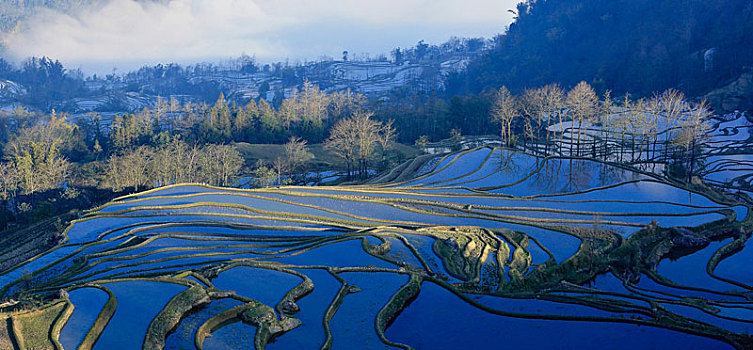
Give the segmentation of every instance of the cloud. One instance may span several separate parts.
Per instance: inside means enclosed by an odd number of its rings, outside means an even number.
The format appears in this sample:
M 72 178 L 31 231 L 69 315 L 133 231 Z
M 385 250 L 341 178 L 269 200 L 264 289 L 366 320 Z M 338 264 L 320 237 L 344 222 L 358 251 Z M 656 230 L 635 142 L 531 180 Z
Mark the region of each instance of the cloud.
M 340 51 L 385 53 L 394 47 L 408 47 L 422 39 L 436 44 L 453 36 L 491 36 L 501 31 L 512 20 L 506 11 L 518 0 L 470 0 L 462 1 L 436 0 L 384 0 L 378 1 L 330 0 L 168 0 L 157 2 L 138 0 L 112 0 L 103 5 L 88 7 L 71 14 L 42 9 L 25 21 L 20 29 L 4 36 L 3 40 L 10 57 L 18 60 L 33 56 L 46 56 L 58 59 L 67 64 L 90 70 L 94 67 L 139 65 L 166 62 L 186 63 L 232 57 L 245 53 L 264 61 L 284 59 L 315 59 L 322 55 L 336 56 Z

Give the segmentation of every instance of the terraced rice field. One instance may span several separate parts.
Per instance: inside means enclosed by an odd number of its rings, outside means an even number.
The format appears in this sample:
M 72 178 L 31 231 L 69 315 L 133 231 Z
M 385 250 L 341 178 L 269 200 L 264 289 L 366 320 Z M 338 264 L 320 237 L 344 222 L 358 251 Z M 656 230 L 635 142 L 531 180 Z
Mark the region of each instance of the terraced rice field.
M 493 344 L 539 348 L 625 349 L 644 348 L 740 349 L 753 347 L 753 286 L 748 271 L 751 250 L 745 247 L 753 230 L 749 201 L 705 187 L 686 188 L 650 173 L 584 159 L 542 158 L 506 149 L 483 147 L 439 157 L 412 175 L 394 171 L 367 185 L 335 187 L 284 187 L 253 190 L 209 187 L 195 184 L 175 185 L 123 197 L 93 210 L 66 229 L 66 243 L 0 276 L 1 296 L 22 301 L 43 298 L 61 303 L 47 323 L 49 341 L 70 349 L 214 349 L 237 348 L 407 349 L 476 348 Z M 26 329 L 11 328 L 15 346 L 30 337 Z M 13 314 L 13 324 L 22 324 L 24 313 Z

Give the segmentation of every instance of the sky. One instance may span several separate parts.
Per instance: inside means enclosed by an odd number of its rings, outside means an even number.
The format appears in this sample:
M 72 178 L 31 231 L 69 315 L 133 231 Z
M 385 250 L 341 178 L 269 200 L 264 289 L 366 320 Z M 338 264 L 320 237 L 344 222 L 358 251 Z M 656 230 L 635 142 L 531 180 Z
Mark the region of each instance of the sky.
M 490 38 L 499 33 L 512 21 L 512 14 L 506 12 L 520 0 L 164 0 L 158 3 L 142 0 L 112 0 L 68 14 L 43 9 L 24 21 L 17 31 L 2 36 L 7 55 L 17 61 L 33 56 L 45 56 L 61 60 L 67 67 L 80 68 L 85 72 L 110 73 L 115 66 L 119 70 L 133 69 L 148 64 L 177 62 L 183 64 L 214 61 L 246 55 L 255 57 L 258 62 L 267 63 L 289 59 L 293 61 L 316 60 L 324 56 L 339 58 L 346 49 L 351 55 L 388 54 L 394 47 L 412 47 L 420 40 L 437 45 L 453 36 Z

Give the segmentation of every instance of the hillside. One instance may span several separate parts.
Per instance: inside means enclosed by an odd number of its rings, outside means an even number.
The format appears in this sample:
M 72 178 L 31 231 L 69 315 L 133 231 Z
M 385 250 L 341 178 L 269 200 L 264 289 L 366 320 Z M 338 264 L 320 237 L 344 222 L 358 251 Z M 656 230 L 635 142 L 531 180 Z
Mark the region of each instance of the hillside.
M 482 39 L 454 39 L 440 45 L 431 45 L 420 43 L 421 47 L 405 49 L 390 61 L 383 56 L 372 59 L 356 61 L 326 59 L 321 61 L 290 64 L 286 63 L 258 64 L 253 58 L 246 56 L 216 64 L 204 63 L 188 66 L 169 64 L 149 66 L 122 75 L 92 76 L 85 78 L 81 72 L 65 69 L 60 62 L 45 58 L 32 58 L 17 68 L 0 58 L 0 103 L 7 105 L 18 103 L 41 108 L 75 112 L 133 111 L 155 105 L 158 98 L 172 96 L 182 102 L 214 102 L 221 91 L 229 100 L 244 104 L 253 99 L 264 99 L 277 105 L 285 98 L 292 97 L 306 79 L 327 92 L 346 91 L 363 94 L 376 99 L 382 98 L 397 90 L 415 93 L 443 90 L 447 76 L 463 71 L 471 60 L 478 57 L 483 51 L 484 43 Z
M 746 0 L 707 1 L 693 0 L 680 1 L 658 0 L 580 0 L 572 1 L 538 0 L 519 4 L 516 11 L 516 19 L 506 32 L 497 38 L 495 48 L 471 65 L 467 73 L 466 87 L 473 91 L 505 85 L 514 91 L 555 82 L 569 87 L 584 79 L 602 90 L 609 89 L 618 94 L 628 92 L 645 95 L 671 87 L 678 88 L 693 96 L 700 96 L 713 89 L 731 83 L 753 64 L 753 2 Z M 751 108 L 749 100 L 739 105 L 726 107 Z

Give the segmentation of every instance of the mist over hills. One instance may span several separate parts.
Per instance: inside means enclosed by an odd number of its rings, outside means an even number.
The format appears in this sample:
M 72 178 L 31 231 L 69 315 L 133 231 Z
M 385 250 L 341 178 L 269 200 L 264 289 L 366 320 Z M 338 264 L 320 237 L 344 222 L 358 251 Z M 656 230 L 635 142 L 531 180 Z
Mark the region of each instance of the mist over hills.
M 572 86 L 584 79 L 601 92 L 610 90 L 615 94 L 631 93 L 636 96 L 649 96 L 652 92 L 674 87 L 698 98 L 707 97 L 719 111 L 753 109 L 753 0 L 704 1 L 594 0 L 563 1 L 551 0 L 521 1 L 514 10 L 515 21 L 495 39 L 493 45 L 457 39 L 438 45 L 427 45 L 420 57 L 396 57 L 394 52 L 361 59 L 359 63 L 324 57 L 317 60 L 295 64 L 245 64 L 242 57 L 235 63 L 211 66 L 199 64 L 188 67 L 169 64 L 155 65 L 119 76 L 91 78 L 84 82 L 82 73 L 64 69 L 36 68 L 51 72 L 62 69 L 60 79 L 45 72 L 46 78 L 22 78 L 22 74 L 11 74 L 11 67 L 0 67 L 0 76 L 3 80 L 0 96 L 4 102 L 22 102 L 46 108 L 55 107 L 76 111 L 130 109 L 153 103 L 156 96 L 182 95 L 193 100 L 213 101 L 219 92 L 239 101 L 262 97 L 270 101 L 290 95 L 303 80 L 310 80 L 328 90 L 346 89 L 376 95 L 407 87 L 407 91 L 440 91 L 443 97 L 474 94 L 506 86 L 514 92 L 551 83 Z M 0 30 L 13 31 L 21 20 L 44 8 L 67 12 L 106 3 L 101 0 L 48 1 L 39 0 L 11 0 L 0 3 Z M 40 90 L 28 84 L 37 85 L 44 79 L 64 82 L 63 76 L 81 81 L 65 85 L 68 93 L 56 94 L 53 101 L 39 101 L 45 96 L 29 97 Z
M 65 12 L 104 2 L 103 0 L 6 0 L 0 3 L 0 31 L 7 31 L 11 30 L 19 24 L 19 21 L 42 9 L 49 9 L 63 11 Z

